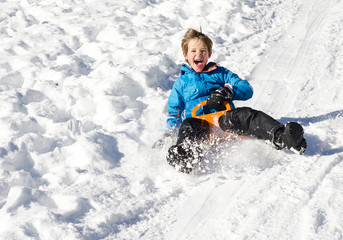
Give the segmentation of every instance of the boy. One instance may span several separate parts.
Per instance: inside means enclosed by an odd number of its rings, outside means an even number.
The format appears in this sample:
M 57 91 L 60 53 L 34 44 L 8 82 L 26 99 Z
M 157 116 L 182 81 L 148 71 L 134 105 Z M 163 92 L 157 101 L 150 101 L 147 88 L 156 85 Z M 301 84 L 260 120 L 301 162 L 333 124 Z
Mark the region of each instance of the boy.
M 247 80 L 240 79 L 238 75 L 225 68 L 217 66 L 214 62 L 207 63 L 211 56 L 213 43 L 210 38 L 201 32 L 189 28 L 183 39 L 181 44 L 184 57 L 188 64 L 181 65 L 181 75 L 174 84 L 168 100 L 168 114 L 166 135 L 171 134 L 178 131 L 177 143 L 169 148 L 167 156 L 167 160 L 169 164 L 177 168 L 182 172 L 190 173 L 192 169 L 191 163 L 196 161 L 201 151 L 198 147 L 195 151 L 191 146 L 194 144 L 204 142 L 209 136 L 210 132 L 208 123 L 203 120 L 192 118 L 191 113 L 192 109 L 200 102 L 207 100 L 207 104 L 197 115 L 222 110 L 224 101 L 230 102 L 234 100 L 247 100 L 251 98 L 253 94 L 253 90 Z M 306 141 L 303 136 L 303 129 L 301 125 L 295 122 L 289 122 L 285 126 L 271 117 L 264 113 L 247 107 L 235 108 L 233 106 L 233 110 L 227 112 L 219 118 L 219 125 L 222 130 L 231 132 L 241 135 L 252 135 L 258 138 L 271 141 L 277 149 L 288 148 L 293 148 L 301 154 L 306 150 Z

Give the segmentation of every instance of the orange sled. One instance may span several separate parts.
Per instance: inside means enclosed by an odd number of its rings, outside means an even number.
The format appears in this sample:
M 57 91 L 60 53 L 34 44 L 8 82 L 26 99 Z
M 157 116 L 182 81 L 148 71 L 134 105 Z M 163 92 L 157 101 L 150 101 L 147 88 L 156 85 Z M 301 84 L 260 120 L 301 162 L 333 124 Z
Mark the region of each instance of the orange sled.
M 208 122 L 210 126 L 210 136 L 208 140 L 206 141 L 220 141 L 224 140 L 228 138 L 234 138 L 238 137 L 238 136 L 230 132 L 226 132 L 222 130 L 221 129 L 219 125 L 219 119 L 225 112 L 230 111 L 232 110 L 232 106 L 228 102 L 224 102 L 226 109 L 224 110 L 213 113 L 206 114 L 198 116 L 196 113 L 198 109 L 206 105 L 207 101 L 208 100 L 205 100 L 196 105 L 192 110 L 192 117 L 195 118 L 204 120 Z

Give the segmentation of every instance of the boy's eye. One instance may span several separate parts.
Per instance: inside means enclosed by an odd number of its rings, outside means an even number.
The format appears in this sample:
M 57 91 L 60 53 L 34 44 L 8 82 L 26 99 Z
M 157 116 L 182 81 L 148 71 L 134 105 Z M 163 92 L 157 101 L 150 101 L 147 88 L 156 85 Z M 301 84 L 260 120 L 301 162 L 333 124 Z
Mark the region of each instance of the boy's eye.
M 207 50 L 206 49 L 200 50 L 193 49 L 189 51 L 192 53 L 196 53 L 198 51 L 202 54 L 206 54 L 207 52 Z

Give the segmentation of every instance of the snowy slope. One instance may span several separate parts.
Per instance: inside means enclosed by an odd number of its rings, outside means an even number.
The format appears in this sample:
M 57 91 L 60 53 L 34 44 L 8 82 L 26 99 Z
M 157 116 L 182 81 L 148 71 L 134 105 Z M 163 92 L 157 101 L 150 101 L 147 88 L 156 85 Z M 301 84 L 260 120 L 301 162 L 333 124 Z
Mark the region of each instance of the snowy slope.
M 18 0 L 12 1 L 0 0 L 0 168 L 0 239 L 242 239 L 343 239 L 343 103 L 343 2 L 338 0 L 242 0 L 195 1 L 163 0 L 140 1 L 95 0 Z M 168 146 L 155 151 L 150 147 L 163 134 L 168 94 L 179 73 L 180 64 L 184 62 L 180 47 L 181 39 L 188 27 L 200 28 L 214 40 L 214 51 L 212 60 L 248 79 L 254 88 L 254 97 L 248 101 L 235 103 L 263 110 L 283 122 L 298 120 L 304 127 L 309 146 L 304 155 L 297 155 L 287 150 L 277 151 L 267 143 L 252 138 L 223 144 L 208 158 L 208 172 L 192 175 L 178 173 L 166 163 L 165 156 Z

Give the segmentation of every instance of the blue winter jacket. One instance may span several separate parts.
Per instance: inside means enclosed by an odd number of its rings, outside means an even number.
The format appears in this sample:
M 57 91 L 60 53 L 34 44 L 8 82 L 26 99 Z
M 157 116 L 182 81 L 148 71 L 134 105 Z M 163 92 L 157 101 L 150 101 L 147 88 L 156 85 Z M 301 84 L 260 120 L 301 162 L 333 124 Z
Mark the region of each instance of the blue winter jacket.
M 170 132 L 178 130 L 183 120 L 191 117 L 192 109 L 199 103 L 207 99 L 214 90 L 225 86 L 231 89 L 233 93 L 233 100 L 247 100 L 251 98 L 253 94 L 253 90 L 247 80 L 242 80 L 238 75 L 223 67 L 219 67 L 215 63 L 211 62 L 205 68 L 202 72 L 196 72 L 186 64 L 181 66 L 181 72 L 180 76 L 174 84 L 168 100 L 168 106 L 167 110 L 169 115 L 167 121 L 166 132 Z M 213 112 L 216 110 L 203 108 L 198 110 L 197 115 L 201 115 L 205 113 Z

